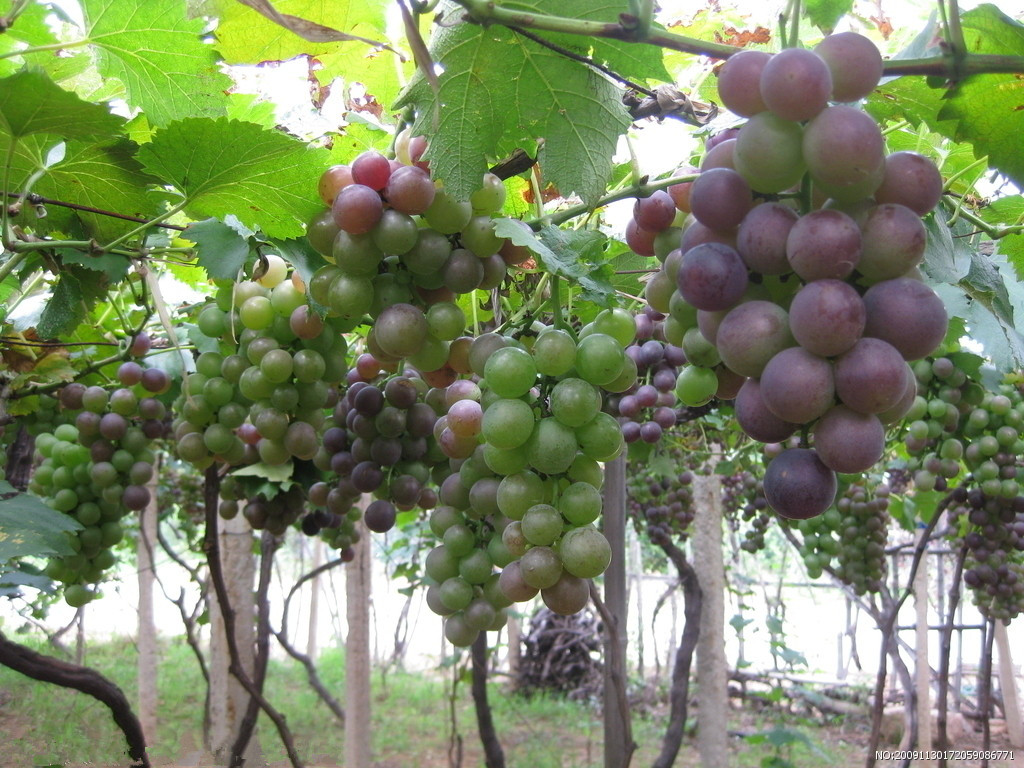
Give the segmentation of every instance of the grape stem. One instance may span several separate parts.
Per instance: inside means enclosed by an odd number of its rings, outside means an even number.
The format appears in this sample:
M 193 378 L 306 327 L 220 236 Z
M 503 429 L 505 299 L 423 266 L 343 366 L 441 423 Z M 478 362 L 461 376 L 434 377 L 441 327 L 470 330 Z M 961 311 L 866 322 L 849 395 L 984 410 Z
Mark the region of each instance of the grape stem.
M 696 173 L 683 176 L 673 177 L 652 182 L 650 181 L 631 185 L 598 199 L 593 205 L 583 204 L 564 209 L 545 218 L 539 218 L 528 223 L 532 228 L 537 229 L 544 224 L 557 226 L 575 217 L 587 214 L 596 209 L 616 201 L 633 197 L 648 197 L 654 192 L 680 183 L 693 182 L 697 177 Z
M 133 216 L 80 204 L 67 202 L 45 197 L 31 192 L 23 200 L 33 205 L 49 205 L 68 208 L 70 209 L 142 224 L 149 222 L 148 219 Z M 182 225 L 166 223 L 157 223 L 152 225 L 182 232 L 186 227 Z M 2 190 L 0 195 L 16 199 L 20 197 L 18 193 Z
M 466 11 L 465 20 L 485 26 L 492 24 L 619 40 L 626 42 L 643 43 L 681 52 L 718 59 L 724 59 L 744 49 L 739 47 L 697 39 L 661 30 L 653 30 L 644 35 L 638 25 L 631 23 L 594 21 L 509 9 L 491 0 L 454 0 Z M 912 75 L 930 75 L 948 77 L 955 82 L 971 74 L 989 73 L 1024 73 L 1024 56 L 988 54 L 965 54 L 958 62 L 951 53 L 921 59 L 885 60 L 884 71 L 887 76 Z
M 555 273 L 551 273 L 550 287 L 550 303 L 552 308 L 553 320 L 553 326 L 558 329 L 565 329 L 565 324 L 562 312 L 561 293 L 561 278 Z

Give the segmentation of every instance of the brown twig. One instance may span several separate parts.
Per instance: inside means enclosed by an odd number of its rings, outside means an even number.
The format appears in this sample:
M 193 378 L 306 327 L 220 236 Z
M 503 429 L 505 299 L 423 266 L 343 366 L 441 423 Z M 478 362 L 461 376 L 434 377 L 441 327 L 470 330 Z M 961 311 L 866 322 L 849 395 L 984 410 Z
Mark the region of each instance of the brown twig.
M 10 640 L 0 631 L 0 663 L 35 680 L 77 690 L 98 700 L 109 708 L 115 722 L 125 736 L 133 768 L 149 768 L 150 764 L 142 727 L 128 700 L 119 687 L 95 670 L 42 654 Z
M 487 642 L 486 633 L 480 632 L 471 647 L 471 690 L 481 743 L 484 751 L 486 768 L 505 768 L 505 756 L 494 726 L 492 714 L 487 695 Z
M 34 205 L 51 205 L 94 214 L 141 224 L 147 223 L 149 219 L 129 215 L 106 210 L 84 205 L 62 201 L 31 193 L 25 197 L 26 201 Z M 161 222 L 153 225 L 158 227 L 178 231 L 182 231 L 187 227 L 180 225 Z M 21 194 L 7 191 L 0 191 L 5 196 L 11 198 L 19 198 Z
M 205 471 L 204 494 L 206 529 L 204 537 L 204 549 L 209 565 L 211 579 L 222 615 L 230 661 L 229 671 L 255 700 L 275 725 L 293 768 L 302 768 L 303 763 L 296 750 L 293 737 L 285 719 L 262 695 L 242 666 L 235 631 L 235 614 L 230 604 L 220 560 L 218 533 L 218 505 L 220 482 L 217 466 L 213 464 Z M 241 768 L 243 764 L 238 754 L 232 756 L 232 768 Z

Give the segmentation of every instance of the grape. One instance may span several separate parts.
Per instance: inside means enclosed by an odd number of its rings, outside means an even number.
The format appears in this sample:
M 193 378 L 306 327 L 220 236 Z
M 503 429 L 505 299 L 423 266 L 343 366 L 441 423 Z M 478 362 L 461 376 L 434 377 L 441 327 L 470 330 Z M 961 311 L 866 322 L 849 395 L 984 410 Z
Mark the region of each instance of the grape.
M 761 97 L 768 109 L 782 119 L 794 121 L 809 120 L 825 108 L 832 90 L 832 78 L 828 65 L 815 52 L 798 48 L 785 49 L 771 57 L 761 70 L 760 85 Z
M 689 365 L 682 370 L 678 375 L 675 387 L 675 394 L 684 405 L 691 407 L 695 407 L 706 404 L 714 397 L 718 387 L 718 379 L 713 369 Z
M 383 212 L 383 205 L 379 195 L 376 191 L 364 185 L 354 183 L 343 188 L 337 195 L 332 206 L 332 215 L 337 226 L 350 234 L 365 234 L 370 232 L 381 219 Z
M 880 413 L 894 406 L 903 396 L 906 389 L 907 366 L 898 350 L 883 340 L 865 337 L 860 340 L 848 351 L 837 358 L 835 366 L 835 385 L 836 393 L 845 405 L 856 411 L 867 414 Z
M 576 343 L 566 331 L 560 329 L 550 328 L 541 333 L 536 339 L 532 352 L 538 373 L 548 376 L 560 376 L 568 372 L 574 365 L 576 354 Z
M 756 114 L 740 129 L 735 151 L 735 168 L 748 182 L 753 189 L 763 193 L 776 193 L 781 192 L 799 183 L 807 167 L 802 147 L 805 142 L 804 131 L 798 123 L 785 120 L 768 111 Z
M 767 109 L 760 88 L 761 73 L 771 57 L 767 52 L 749 49 L 744 49 L 737 52 L 728 58 L 718 71 L 718 91 L 724 105 L 732 112 L 743 117 L 750 117 Z
M 767 408 L 778 417 L 786 421 L 802 424 L 812 421 L 823 414 L 832 406 L 835 393 L 832 366 L 827 360 L 798 347 L 791 347 L 776 354 L 765 367 L 760 378 L 760 393 Z
M 851 274 L 861 258 L 861 233 L 853 219 L 840 211 L 824 209 L 811 212 L 799 218 L 789 232 L 786 245 L 787 259 L 794 272 L 806 281 L 826 279 L 844 279 Z
M 812 178 L 832 196 L 847 199 L 869 196 L 881 181 L 884 170 L 884 140 L 878 126 L 869 115 L 853 107 L 839 105 L 826 108 L 806 125 L 803 136 L 803 155 Z
M 562 567 L 569 573 L 582 579 L 593 578 L 604 572 L 611 561 L 611 549 L 607 540 L 601 532 L 589 525 L 570 530 L 563 535 L 559 548 L 558 556 L 560 556 Z
M 627 244 L 633 252 L 639 255 L 650 257 L 655 255 L 654 243 L 657 232 L 645 229 L 637 223 L 635 219 L 631 219 L 626 226 L 624 238 Z
M 668 193 L 658 189 L 648 197 L 636 199 L 633 210 L 633 217 L 638 227 L 651 232 L 659 232 L 670 226 L 675 218 L 676 210 L 675 204 Z
M 578 448 L 577 438 L 572 429 L 562 424 L 554 418 L 543 418 L 535 424 L 530 437 L 525 444 L 527 457 L 530 464 L 538 473 L 549 475 L 564 473 L 572 463 Z M 617 422 L 615 427 L 618 432 Z
M 885 431 L 881 421 L 875 416 L 856 412 L 843 405 L 836 405 L 820 418 L 813 430 L 814 446 L 820 459 L 828 467 L 836 472 L 855 473 L 866 471 L 880 459 L 884 451 Z
M 738 172 L 727 168 L 712 168 L 701 173 L 693 184 L 690 200 L 694 217 L 704 225 L 717 230 L 727 230 L 738 226 L 752 206 L 752 197 L 749 184 Z
M 572 615 L 584 609 L 589 601 L 589 586 L 586 581 L 567 572 L 563 572 L 556 583 L 552 586 L 541 590 L 541 597 L 546 606 L 555 613 L 562 615 Z
M 878 49 L 868 38 L 853 32 L 830 34 L 815 47 L 814 52 L 824 60 L 830 71 L 832 78 L 832 100 L 839 102 L 853 102 L 865 97 L 874 90 L 883 74 L 883 61 Z
M 768 464 L 764 479 L 764 492 L 769 505 L 782 517 L 801 520 L 821 515 L 834 501 L 837 490 L 837 480 L 834 472 L 824 465 L 814 450 L 793 448 L 783 451 Z
M 611 383 L 621 374 L 626 358 L 622 345 L 615 338 L 603 333 L 595 332 L 580 340 L 576 350 L 575 363 L 577 372 L 583 380 L 597 386 L 603 386 Z
M 757 379 L 747 379 L 742 385 L 736 395 L 734 406 L 736 419 L 744 433 L 756 440 L 767 443 L 783 441 L 795 432 L 799 425 L 781 419 L 768 409 L 761 396 L 761 387 Z
M 791 271 L 791 267 L 786 255 L 786 245 L 789 234 L 799 217 L 793 209 L 781 203 L 763 203 L 752 208 L 740 224 L 737 236 L 736 249 L 749 269 L 765 275 L 781 275 Z
M 535 382 L 537 374 L 536 365 L 530 354 L 524 350 L 516 347 L 503 347 L 494 351 L 487 359 L 484 369 L 484 376 L 491 389 L 499 396 L 505 398 L 516 398 L 526 394 Z
M 747 270 L 738 253 L 731 247 L 716 243 L 707 243 L 692 248 L 684 253 L 677 277 L 677 286 L 683 298 L 697 308 L 712 311 L 728 309 L 739 301 L 747 287 Z
M 501 591 L 508 599 L 514 602 L 524 602 L 530 600 L 537 595 L 539 588 L 532 586 L 525 581 L 522 571 L 521 561 L 514 561 L 504 568 L 500 574 L 498 584 Z
M 408 356 L 419 350 L 424 343 L 428 332 L 428 323 L 421 309 L 411 304 L 399 303 L 384 309 L 373 326 L 377 342 L 385 352 L 399 358 Z
M 906 206 L 920 216 L 924 216 L 936 207 L 941 197 L 943 188 L 942 177 L 934 163 L 929 159 L 915 152 L 903 151 L 892 153 L 886 157 L 882 181 L 873 196 L 878 203 L 893 203 Z
M 484 277 L 484 270 L 481 260 L 471 251 L 464 249 L 456 249 L 451 251 L 442 269 L 442 277 L 444 285 L 453 292 L 460 294 L 467 293 L 477 288 L 480 284 Z
M 387 158 L 375 151 L 370 150 L 362 153 L 354 159 L 351 165 L 351 175 L 353 183 L 364 185 L 376 191 L 380 191 L 384 189 L 391 175 L 391 165 Z
M 601 396 L 597 388 L 582 379 L 572 378 L 567 378 L 558 382 L 552 390 L 550 397 L 550 409 L 553 416 L 564 425 L 574 428 L 585 424 L 595 417 L 601 407 L 602 401 Z
M 461 202 L 456 200 L 442 188 L 435 193 L 432 203 L 423 213 L 424 218 L 432 228 L 444 234 L 453 234 L 462 230 L 469 222 L 472 216 L 472 207 L 469 202 Z
M 863 256 L 857 268 L 868 281 L 875 282 L 900 277 L 922 261 L 927 238 L 925 228 L 917 214 L 905 206 L 889 203 L 876 205 L 869 210 L 862 225 Z
M 865 328 L 866 310 L 863 302 L 855 289 L 840 280 L 820 280 L 806 284 L 796 295 L 791 303 L 789 317 L 790 327 L 798 343 L 813 354 L 827 357 L 841 354 L 851 348 L 861 336 Z
M 713 169 L 724 169 L 735 170 L 735 155 L 736 139 L 734 138 L 714 145 L 713 148 L 709 146 L 705 155 L 700 164 L 700 169 L 702 172 Z
M 905 360 L 915 360 L 929 355 L 943 342 L 948 326 L 948 318 L 943 302 L 931 288 L 917 280 L 906 278 L 898 278 L 877 283 L 865 293 L 863 302 L 866 308 L 866 318 L 865 335 L 882 339 L 897 348 Z
M 777 353 L 794 344 L 793 336 L 790 331 L 788 314 L 782 307 L 767 301 L 756 300 L 740 304 L 728 312 L 720 323 L 716 337 L 716 344 L 723 363 L 732 371 L 744 377 L 759 377 L 770 359 Z

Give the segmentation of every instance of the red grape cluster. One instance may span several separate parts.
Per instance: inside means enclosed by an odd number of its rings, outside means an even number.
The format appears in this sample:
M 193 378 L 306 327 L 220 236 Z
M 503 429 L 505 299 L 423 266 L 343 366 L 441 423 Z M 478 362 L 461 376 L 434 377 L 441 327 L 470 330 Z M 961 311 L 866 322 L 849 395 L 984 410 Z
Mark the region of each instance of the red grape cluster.
M 964 581 L 972 590 L 975 602 L 985 616 L 1008 622 L 1024 611 L 1024 497 L 991 497 L 976 488 L 968 492 L 958 489 L 958 505 L 950 509 L 950 517 L 965 516 L 969 529 L 964 539 L 968 552 Z
M 748 119 L 735 136 L 717 144 L 684 199 L 692 215 L 677 248 L 666 255 L 661 270 L 647 286 L 647 299 L 656 310 L 667 313 L 665 338 L 682 345 L 692 365 L 679 374 L 675 392 L 686 405 L 697 405 L 715 396 L 724 373 L 744 380 L 735 397 L 736 421 L 749 436 L 764 442 L 780 442 L 799 430 L 808 430 L 814 446 L 784 450 L 768 467 L 763 484 L 770 506 L 783 517 L 805 518 L 820 514 L 832 504 L 837 490 L 836 473 L 858 473 L 872 466 L 883 454 L 885 425 L 900 419 L 913 402 L 917 387 L 908 362 L 927 356 L 944 340 L 948 322 L 943 302 L 923 281 L 917 269 L 923 258 L 927 235 L 921 218 L 939 202 L 943 182 L 933 162 L 918 154 L 900 151 L 886 157 L 883 134 L 872 118 L 852 103 L 875 88 L 882 71 L 881 56 L 870 41 L 852 32 L 827 37 L 816 50 L 788 49 L 774 55 L 747 49 L 728 59 L 719 73 L 719 92 L 727 108 Z
M 689 528 L 694 516 L 692 491 L 693 473 L 688 470 L 684 470 L 675 475 L 658 478 L 648 476 L 641 472 L 627 484 L 627 509 L 638 532 L 645 532 L 651 542 L 659 546 L 674 539 L 679 543 L 685 542 L 689 535 Z

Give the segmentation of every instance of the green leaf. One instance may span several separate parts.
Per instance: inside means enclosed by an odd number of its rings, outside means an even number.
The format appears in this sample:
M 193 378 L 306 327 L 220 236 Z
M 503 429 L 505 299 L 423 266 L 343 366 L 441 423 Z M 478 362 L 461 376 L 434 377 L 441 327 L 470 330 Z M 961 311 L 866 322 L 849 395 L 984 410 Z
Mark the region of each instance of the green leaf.
M 972 228 L 962 220 L 956 223 L 952 232 L 947 225 L 941 210 L 938 215 L 930 216 L 924 220 L 927 236 L 927 244 L 925 255 L 924 267 L 929 276 L 938 281 L 955 283 L 967 276 L 970 268 L 973 251 L 970 238 L 964 236 L 970 234 Z
M 232 85 L 230 78 L 219 70 L 214 50 L 202 40 L 204 21 L 187 17 L 185 3 L 180 0 L 146 0 L 142 2 L 124 2 L 120 0 L 81 0 L 86 22 L 87 36 L 96 48 L 97 64 L 102 76 L 118 78 L 127 87 L 127 102 L 145 111 L 151 124 L 159 126 L 187 116 L 215 116 L 225 114 L 225 93 Z
M 231 474 L 237 477 L 256 477 L 271 483 L 282 483 L 289 480 L 292 476 L 293 472 L 293 463 L 289 462 L 279 465 L 270 465 L 260 462 L 234 470 Z
M 12 55 L 23 48 L 52 44 L 58 42 L 46 22 L 46 18 L 49 12 L 47 8 L 38 3 L 30 2 L 18 16 L 14 23 L 0 35 L 0 54 L 7 57 L 0 59 L 0 76 L 5 76 L 21 68 L 23 62 L 27 60 L 33 63 L 40 63 L 38 59 L 47 57 L 51 52 L 40 52 L 23 56 Z
M 215 33 L 217 39 L 216 48 L 226 61 L 235 64 L 252 64 L 267 61 L 283 61 L 299 55 L 309 55 L 320 63 L 315 76 L 325 85 L 340 75 L 348 81 L 359 80 L 384 104 L 390 104 L 399 90 L 397 57 L 389 51 L 376 52 L 371 46 L 359 41 L 336 41 L 310 42 L 235 0 L 218 0 L 216 12 L 220 20 Z M 387 39 L 386 16 L 387 4 L 352 0 L 275 0 L 273 7 L 283 14 L 288 14 L 321 25 L 363 37 L 383 41 Z
M 1020 185 L 1024 183 L 1024 156 L 1021 152 L 1020 136 L 1024 133 L 1024 81 L 1016 74 L 987 74 L 970 77 L 953 90 L 938 115 L 939 120 L 956 120 L 955 130 L 950 137 L 957 141 L 970 141 L 981 155 L 987 154 L 992 165 Z M 994 5 L 986 4 L 963 14 L 961 24 L 967 49 L 970 53 L 985 54 L 1024 55 L 1024 26 L 1003 13 Z
M 844 15 L 851 12 L 853 5 L 853 0 L 805 0 L 803 9 L 808 19 L 816 26 L 827 34 L 831 33 L 835 27 L 837 21 Z
M 37 325 L 37 333 L 42 339 L 55 338 L 71 332 L 84 318 L 87 312 L 83 290 L 77 276 L 68 271 L 61 273 Z
M 187 199 L 186 211 L 196 219 L 221 218 L 233 213 L 246 226 L 261 230 L 269 236 L 286 238 L 304 235 L 306 222 L 323 208 L 316 192 L 319 176 L 327 165 L 327 150 L 310 147 L 281 133 L 253 124 L 226 119 L 188 118 L 156 132 L 152 141 L 139 149 L 139 158 L 146 170 L 175 186 Z
M 287 262 L 297 271 L 304 282 L 308 284 L 313 274 L 322 267 L 328 264 L 324 257 L 313 249 L 305 238 L 283 240 L 271 238 L 270 243 Z
M 47 134 L 67 139 L 104 140 L 119 133 L 125 120 L 110 113 L 106 107 L 84 101 L 77 96 L 60 88 L 40 69 L 27 69 L 0 80 L 0 138 L 5 135 L 20 138 L 34 134 Z
M 969 274 L 960 284 L 971 300 L 964 315 L 971 337 L 982 345 L 995 366 L 1001 371 L 1019 370 L 1024 364 L 1024 338 L 1015 326 L 1014 307 L 1024 307 L 1024 289 L 1016 279 L 1010 266 L 1003 257 L 980 254 L 974 256 Z
M 547 225 L 541 229 L 538 236 L 512 219 L 495 219 L 495 232 L 496 236 L 510 238 L 514 244 L 528 248 L 536 255 L 546 270 L 578 284 L 582 289 L 584 300 L 606 305 L 613 291 L 612 286 L 598 274 L 601 268 L 597 263 L 607 241 L 606 235 L 594 230 L 566 230 Z
M 203 267 L 212 279 L 235 279 L 247 260 L 250 252 L 249 242 L 234 229 L 214 218 L 191 224 L 181 233 L 181 237 L 195 243 L 197 247 L 197 265 Z
M 33 495 L 18 491 L 6 481 L 0 481 L 0 563 L 16 557 L 31 556 L 74 555 L 67 541 L 66 532 L 78 530 L 82 527 L 71 517 L 55 510 Z
M 566 197 L 576 192 L 586 203 L 594 203 L 603 191 L 612 172 L 611 160 L 619 137 L 631 122 L 617 87 L 590 68 L 554 52 L 507 29 L 460 23 L 436 28 L 431 45 L 432 56 L 443 67 L 437 95 L 418 73 L 398 104 L 415 106 L 418 111 L 413 131 L 431 137 L 428 152 L 433 175 L 442 180 L 454 196 L 465 200 L 478 185 L 490 159 L 497 159 L 529 140 L 545 140 L 539 157 L 547 179 Z

